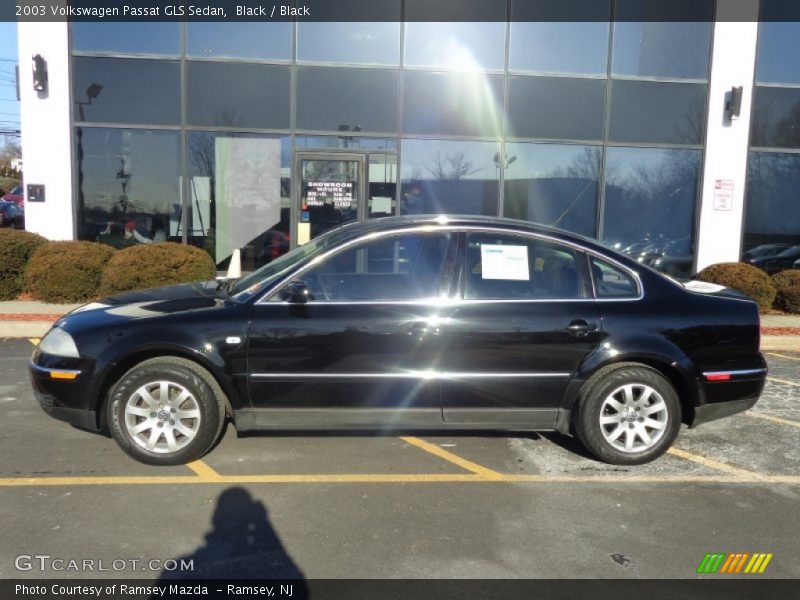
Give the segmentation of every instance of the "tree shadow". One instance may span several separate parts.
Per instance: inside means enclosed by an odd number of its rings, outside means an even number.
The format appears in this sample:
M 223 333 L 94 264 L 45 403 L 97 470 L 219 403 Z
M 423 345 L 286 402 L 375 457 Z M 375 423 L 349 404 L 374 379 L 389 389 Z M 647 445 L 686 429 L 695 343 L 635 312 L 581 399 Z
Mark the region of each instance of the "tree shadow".
M 293 590 L 292 598 L 306 599 L 308 595 L 304 574 L 291 558 L 269 521 L 267 509 L 262 502 L 252 497 L 248 491 L 241 487 L 232 487 L 225 490 L 219 495 L 212 519 L 212 530 L 206 534 L 203 545 L 190 554 L 176 559 L 178 567 L 192 560 L 192 570 L 161 571 L 160 581 L 173 582 L 183 579 L 292 580 Z

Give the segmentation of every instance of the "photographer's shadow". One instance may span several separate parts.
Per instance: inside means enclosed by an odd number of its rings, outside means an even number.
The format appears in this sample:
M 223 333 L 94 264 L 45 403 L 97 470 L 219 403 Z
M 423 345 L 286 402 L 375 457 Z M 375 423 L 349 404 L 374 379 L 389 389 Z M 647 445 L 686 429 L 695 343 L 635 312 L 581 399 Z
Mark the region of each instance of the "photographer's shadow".
M 270 579 L 293 580 L 293 598 L 307 598 L 307 590 L 302 572 L 290 557 L 269 521 L 266 508 L 262 502 L 253 498 L 245 488 L 233 487 L 225 490 L 218 498 L 212 521 L 213 528 L 205 537 L 204 544 L 191 554 L 175 559 L 178 565 L 192 560 L 193 570 L 181 571 L 162 571 L 160 581 L 173 581 L 183 579 L 216 579 L 257 580 Z

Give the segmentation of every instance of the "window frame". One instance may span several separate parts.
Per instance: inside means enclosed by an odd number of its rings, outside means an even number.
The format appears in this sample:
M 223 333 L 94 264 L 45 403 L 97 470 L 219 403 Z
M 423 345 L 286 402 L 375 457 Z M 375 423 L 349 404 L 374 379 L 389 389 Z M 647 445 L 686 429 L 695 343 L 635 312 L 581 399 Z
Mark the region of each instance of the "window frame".
M 632 301 L 642 299 L 644 295 L 640 278 L 632 271 L 621 266 L 618 262 L 610 260 L 608 258 L 598 254 L 587 254 L 586 259 L 586 264 L 591 284 L 592 293 L 595 300 L 599 302 L 618 301 Z M 633 283 L 636 291 L 635 296 L 601 297 L 598 291 L 599 287 L 596 280 L 591 263 L 593 259 L 603 262 L 627 275 Z

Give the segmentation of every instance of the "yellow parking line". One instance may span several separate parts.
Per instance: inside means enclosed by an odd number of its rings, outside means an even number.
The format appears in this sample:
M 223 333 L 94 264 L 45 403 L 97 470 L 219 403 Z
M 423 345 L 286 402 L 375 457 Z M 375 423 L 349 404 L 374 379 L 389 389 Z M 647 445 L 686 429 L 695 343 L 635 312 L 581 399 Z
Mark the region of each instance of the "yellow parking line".
M 768 355 L 777 357 L 796 361 L 800 361 L 800 357 L 796 357 L 788 356 L 783 354 L 772 352 L 766 352 Z
M 728 473 L 737 477 L 746 478 L 751 478 L 760 480 L 763 476 L 752 471 L 732 466 L 722 462 L 711 459 L 674 447 L 667 450 L 667 453 L 702 465 L 710 468 Z
M 556 476 L 500 474 L 501 479 L 490 479 L 482 475 L 474 474 L 316 474 L 295 475 L 289 474 L 228 476 L 220 475 L 217 479 L 194 476 L 113 476 L 0 478 L 0 487 L 74 486 L 119 485 L 174 485 L 179 484 L 202 485 L 225 484 L 276 484 L 381 483 L 506 483 L 511 482 L 520 483 L 555 484 L 571 483 L 590 484 L 659 484 L 682 483 L 764 484 L 778 483 L 794 485 L 800 485 L 800 475 L 760 475 L 748 472 L 746 476 L 715 475 L 711 476 L 662 476 L 605 474 L 584 476 Z
M 214 480 L 219 479 L 221 475 L 201 460 L 197 460 L 186 465 L 186 466 L 196 473 L 201 478 L 205 480 Z
M 749 411 L 744 413 L 746 416 L 753 417 L 769 421 L 776 423 L 790 426 L 800 428 L 800 422 L 789 420 L 774 416 L 755 412 Z
M 767 379 L 774 382 L 778 383 L 785 384 L 797 387 L 800 387 L 800 383 L 788 380 L 781 379 L 770 376 Z
M 38 338 L 28 338 L 29 342 L 33 344 L 34 346 L 38 346 L 39 342 L 40 344 L 40 339 Z
M 484 478 L 490 480 L 499 480 L 503 479 L 503 475 L 452 453 L 434 444 L 432 444 L 416 437 L 401 437 L 400 439 L 423 450 Z

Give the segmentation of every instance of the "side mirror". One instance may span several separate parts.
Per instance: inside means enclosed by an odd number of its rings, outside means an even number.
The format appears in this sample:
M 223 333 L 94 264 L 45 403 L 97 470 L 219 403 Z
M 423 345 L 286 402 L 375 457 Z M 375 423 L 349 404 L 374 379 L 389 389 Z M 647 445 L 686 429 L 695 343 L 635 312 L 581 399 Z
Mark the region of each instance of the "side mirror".
M 285 286 L 281 292 L 281 299 L 292 304 L 306 304 L 309 300 L 313 300 L 314 296 L 309 291 L 306 285 L 303 281 L 295 280 L 297 281 L 292 281 Z

